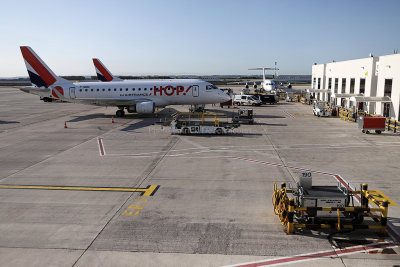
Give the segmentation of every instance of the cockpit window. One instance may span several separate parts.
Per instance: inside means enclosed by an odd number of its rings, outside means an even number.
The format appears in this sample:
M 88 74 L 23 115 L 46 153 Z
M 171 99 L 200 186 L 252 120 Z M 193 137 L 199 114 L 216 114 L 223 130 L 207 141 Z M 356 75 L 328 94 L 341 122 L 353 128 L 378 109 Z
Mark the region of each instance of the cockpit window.
M 209 90 L 218 89 L 216 86 L 212 85 L 207 85 L 206 88 L 206 90 Z

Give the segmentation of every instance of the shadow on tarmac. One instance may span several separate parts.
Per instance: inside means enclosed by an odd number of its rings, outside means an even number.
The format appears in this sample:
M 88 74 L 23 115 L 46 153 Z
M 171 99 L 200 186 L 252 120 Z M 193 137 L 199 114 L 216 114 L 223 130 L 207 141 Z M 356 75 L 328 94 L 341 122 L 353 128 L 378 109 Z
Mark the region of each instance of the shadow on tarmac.
M 21 122 L 15 121 L 4 121 L 0 120 L 0 124 L 16 124 Z
M 272 124 L 268 123 L 261 123 L 257 122 L 256 124 L 255 122 L 255 125 L 259 125 L 272 126 L 289 126 L 286 124 L 276 124 L 270 123 Z

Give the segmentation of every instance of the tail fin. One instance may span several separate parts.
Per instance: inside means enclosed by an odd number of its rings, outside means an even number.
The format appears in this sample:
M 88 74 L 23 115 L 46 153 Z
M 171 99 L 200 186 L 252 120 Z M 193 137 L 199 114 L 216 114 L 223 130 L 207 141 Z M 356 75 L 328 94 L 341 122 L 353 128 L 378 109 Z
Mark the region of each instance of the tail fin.
M 93 62 L 95 67 L 96 73 L 99 80 L 104 82 L 117 81 L 123 81 L 123 80 L 113 75 L 112 74 L 104 65 L 100 60 L 101 59 L 93 58 Z
M 21 46 L 20 48 L 24 59 L 29 76 L 32 83 L 38 87 L 45 87 L 47 88 L 56 83 L 72 83 L 68 81 L 54 74 L 54 73 L 44 62 L 33 50 L 33 49 L 28 46 Z

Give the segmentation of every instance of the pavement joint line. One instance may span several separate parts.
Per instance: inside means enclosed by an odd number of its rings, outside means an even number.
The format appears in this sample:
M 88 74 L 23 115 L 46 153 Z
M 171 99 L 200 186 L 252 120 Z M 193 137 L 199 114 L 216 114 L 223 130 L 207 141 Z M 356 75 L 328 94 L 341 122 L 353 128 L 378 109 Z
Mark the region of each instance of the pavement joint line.
M 160 186 L 158 185 L 150 185 L 145 188 L 139 188 L 117 187 L 93 187 L 71 186 L 49 186 L 27 185 L 0 185 L 0 189 L 26 189 L 49 190 L 61 190 L 84 191 L 102 191 L 125 192 L 141 192 L 140 196 L 152 196 L 156 193 Z
M 227 267 L 246 267 L 269 266 L 277 266 L 287 264 L 296 263 L 327 258 L 340 258 L 340 256 L 348 255 L 357 253 L 370 252 L 385 248 L 394 248 L 399 247 L 399 242 L 386 242 L 384 243 L 376 243 L 372 244 L 349 247 L 344 249 L 336 249 L 325 251 L 314 252 L 310 253 L 302 254 L 274 259 L 261 260 L 257 261 L 238 264 L 230 265 L 225 266 Z

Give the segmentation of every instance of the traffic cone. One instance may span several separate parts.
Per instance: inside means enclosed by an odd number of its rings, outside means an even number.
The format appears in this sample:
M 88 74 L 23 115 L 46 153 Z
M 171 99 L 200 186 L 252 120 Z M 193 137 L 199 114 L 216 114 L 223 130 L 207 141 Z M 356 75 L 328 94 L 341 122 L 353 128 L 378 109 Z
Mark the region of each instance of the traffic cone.
M 65 120 L 64 127 L 64 128 L 68 128 Z
M 113 115 L 112 118 L 111 122 L 114 123 L 115 123 Z

